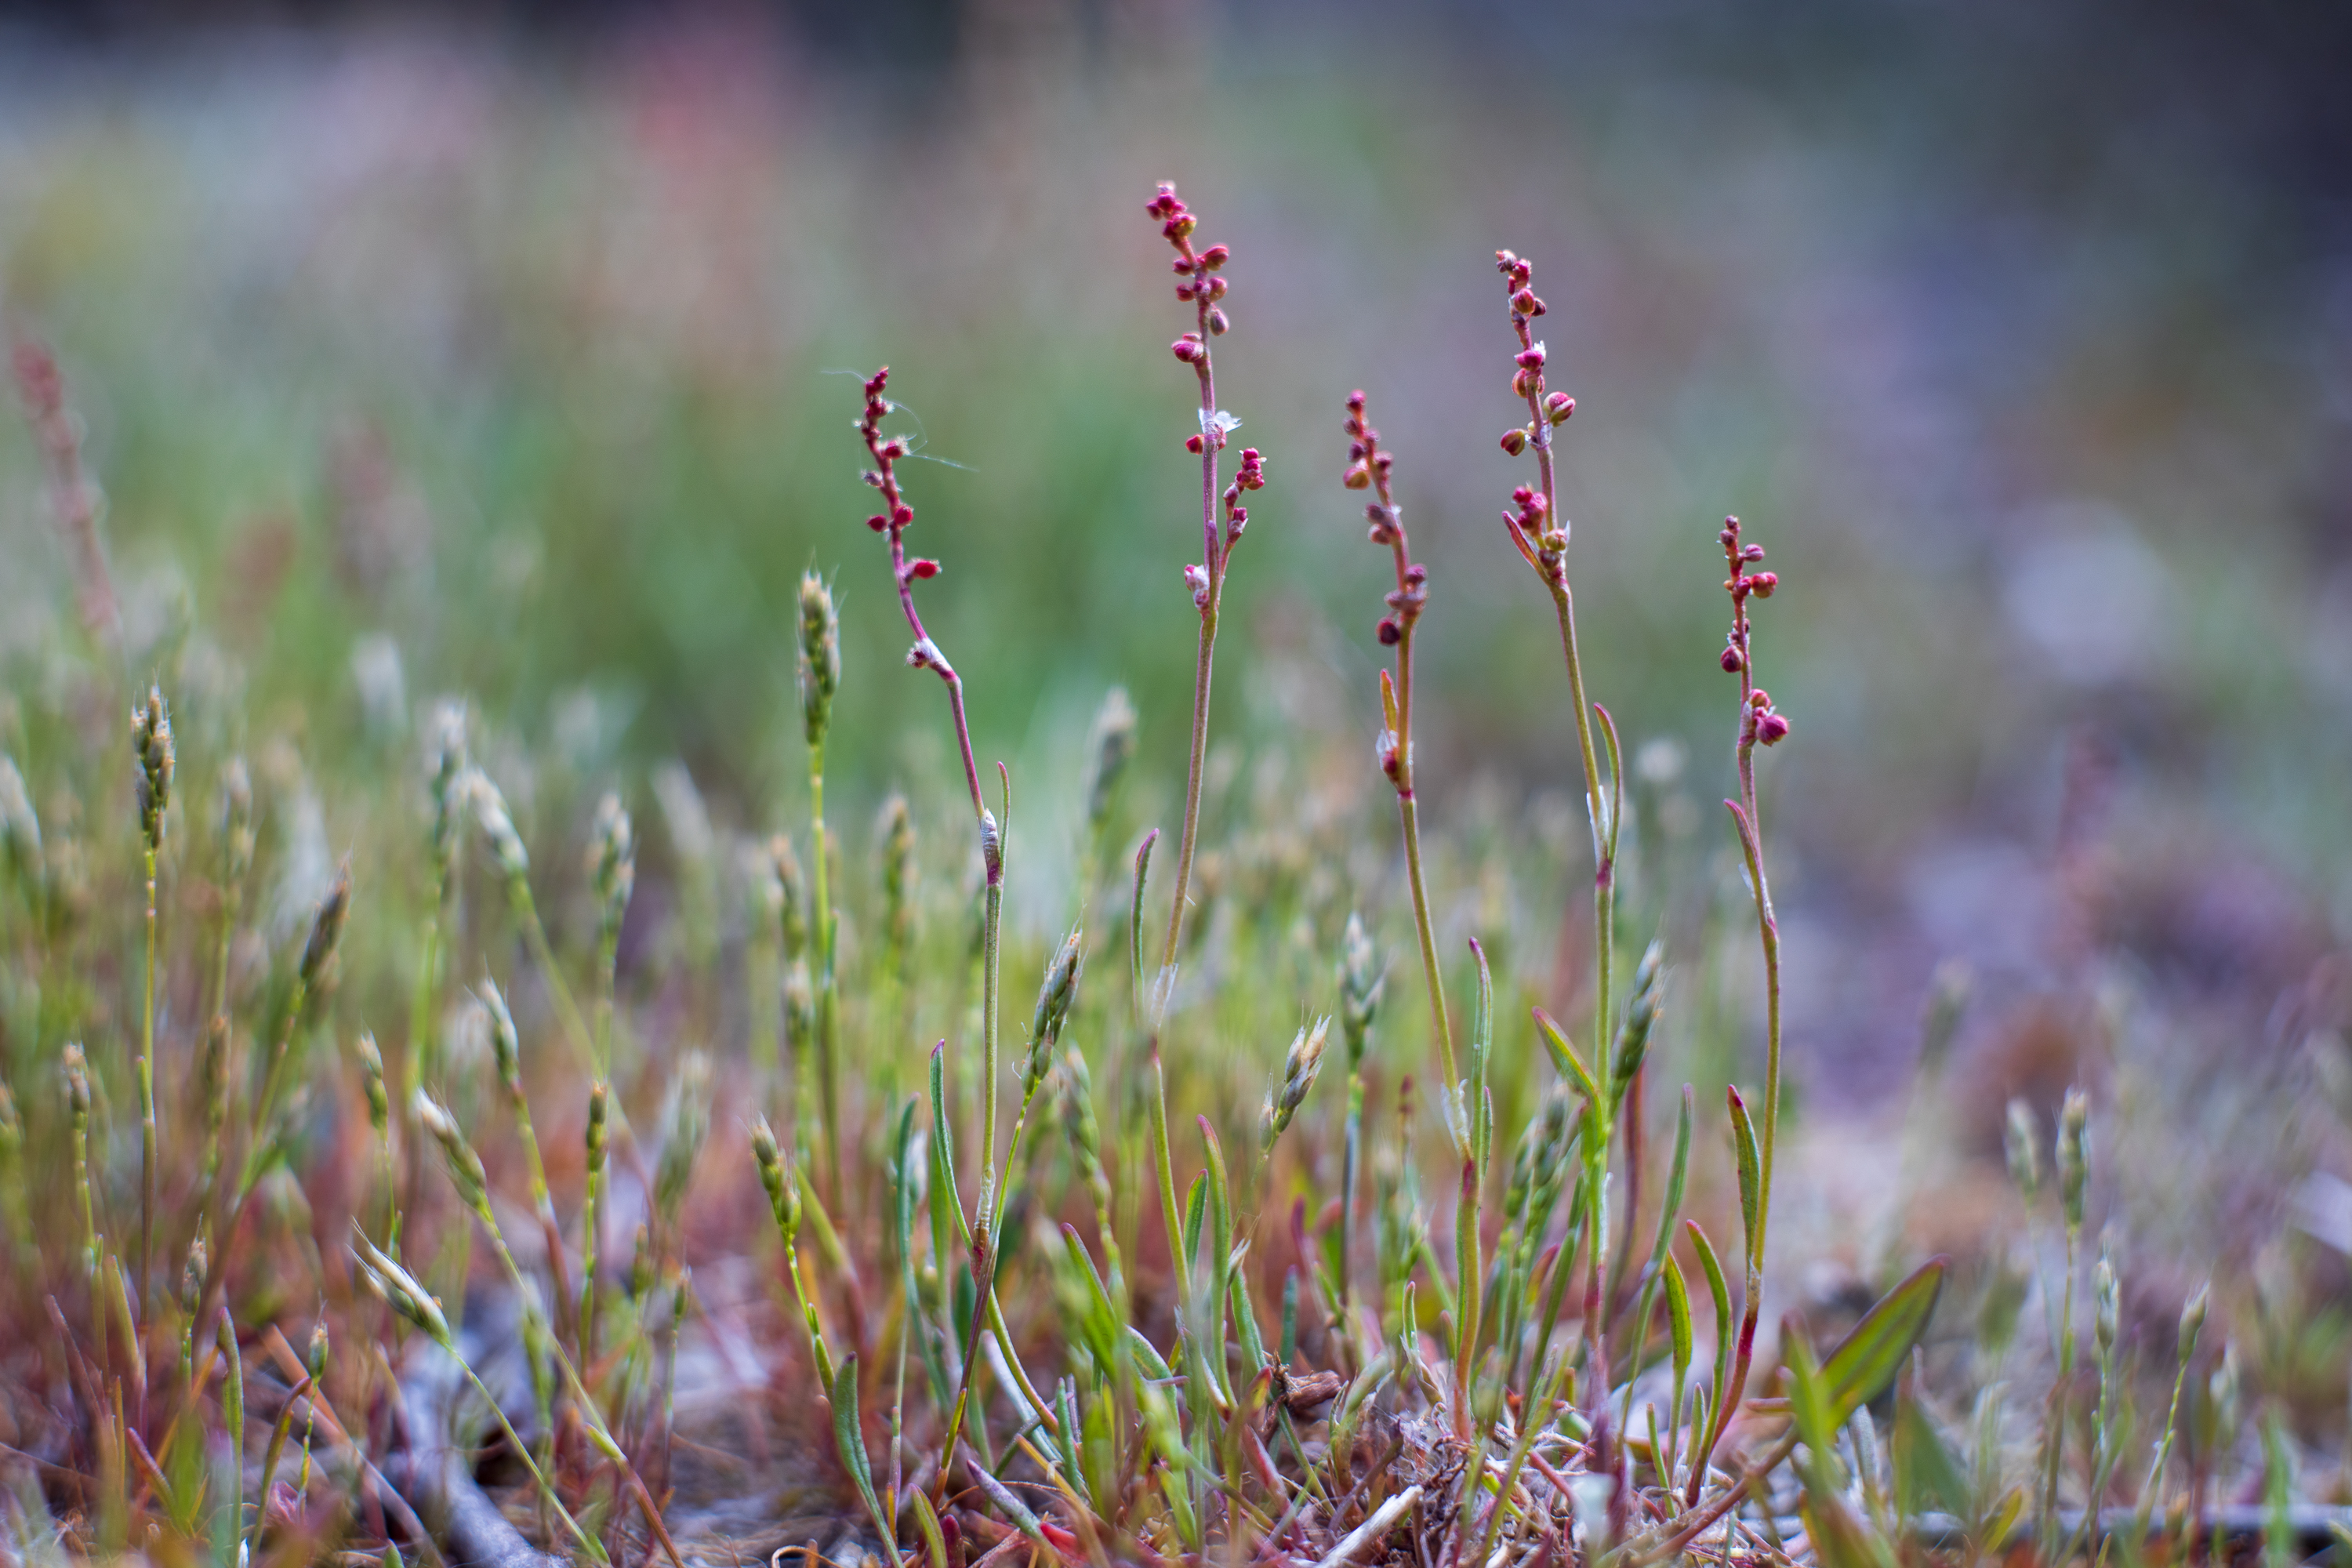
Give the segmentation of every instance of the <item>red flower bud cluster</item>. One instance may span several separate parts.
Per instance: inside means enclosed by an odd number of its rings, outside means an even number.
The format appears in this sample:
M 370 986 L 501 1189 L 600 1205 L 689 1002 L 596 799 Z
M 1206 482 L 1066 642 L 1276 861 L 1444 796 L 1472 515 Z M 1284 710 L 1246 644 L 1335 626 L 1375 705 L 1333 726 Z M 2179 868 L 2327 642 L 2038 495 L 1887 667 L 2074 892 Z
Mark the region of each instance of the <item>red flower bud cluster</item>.
M 1224 547 L 1228 553 L 1242 536 L 1248 521 L 1248 510 L 1240 502 L 1243 494 L 1262 489 L 1265 483 L 1263 459 L 1258 448 L 1243 448 L 1239 468 L 1223 495 L 1225 527 Z
M 1240 420 L 1217 407 L 1211 342 L 1231 327 L 1220 302 L 1228 291 L 1227 279 L 1220 274 L 1231 257 L 1230 247 L 1221 244 L 1196 249 L 1192 239 L 1199 223 L 1169 182 L 1160 184 L 1146 209 L 1175 253 L 1171 262 L 1178 301 L 1194 306 L 1195 323 L 1170 344 L 1174 358 L 1195 370 L 1200 388 L 1199 430 L 1185 437 L 1185 450 L 1203 459 L 1202 510 L 1203 562 L 1186 570 L 1195 603 L 1204 617 L 1213 616 L 1230 552 L 1244 534 L 1249 517 L 1242 497 L 1264 485 L 1263 461 L 1256 448 L 1244 449 L 1238 472 L 1223 490 L 1222 521 L 1211 498 L 1217 489 L 1219 456 Z
M 1347 400 L 1348 416 L 1343 427 L 1351 443 L 1342 483 L 1350 489 L 1372 489 L 1375 497 L 1365 508 L 1370 542 L 1391 549 L 1397 574 L 1397 586 L 1383 596 L 1390 612 L 1377 623 L 1376 637 L 1384 647 L 1402 643 L 1426 605 L 1427 567 L 1410 561 L 1407 537 L 1391 489 L 1393 456 L 1380 447 L 1380 434 L 1366 419 L 1366 395 L 1358 389 Z
M 1225 333 L 1231 322 L 1218 302 L 1224 297 L 1229 284 L 1219 273 L 1230 257 L 1230 248 L 1219 243 L 1196 251 L 1191 240 L 1198 221 L 1177 195 L 1173 184 L 1162 182 L 1147 207 L 1147 215 L 1161 220 L 1161 233 L 1177 253 L 1171 264 L 1179 280 L 1174 288 L 1179 301 L 1196 305 L 1198 326 L 1177 338 L 1170 347 L 1179 362 L 1197 368 L 1206 389 L 1211 371 L 1207 340 Z M 1187 439 L 1188 449 L 1200 452 L 1203 444 L 1199 437 Z
M 1775 744 L 1790 731 L 1790 721 L 1775 710 L 1767 692 L 1752 685 L 1752 646 L 1748 607 L 1749 598 L 1770 598 L 1778 585 L 1777 573 L 1746 570 L 1764 558 L 1765 551 L 1760 544 L 1743 542 L 1739 519 L 1728 516 L 1718 536 L 1729 573 L 1724 584 L 1733 603 L 1734 620 L 1719 661 L 1725 672 L 1742 675 L 1744 690 L 1740 736 L 1741 747 Z
M 1505 282 L 1514 331 L 1520 345 L 1513 359 L 1512 392 L 1527 404 L 1528 422 L 1503 432 L 1498 445 L 1507 456 L 1517 457 L 1533 447 L 1541 470 L 1542 489 L 1520 486 L 1514 492 L 1515 510 L 1504 513 L 1514 544 L 1534 570 L 1556 589 L 1565 586 L 1564 556 L 1570 532 L 1565 522 L 1551 518 L 1549 501 L 1553 479 L 1551 431 L 1572 416 L 1576 400 L 1565 393 L 1549 391 L 1545 384 L 1546 346 L 1533 338 L 1532 324 L 1548 308 L 1531 289 L 1531 264 L 1508 250 L 1496 251 L 1496 264 Z

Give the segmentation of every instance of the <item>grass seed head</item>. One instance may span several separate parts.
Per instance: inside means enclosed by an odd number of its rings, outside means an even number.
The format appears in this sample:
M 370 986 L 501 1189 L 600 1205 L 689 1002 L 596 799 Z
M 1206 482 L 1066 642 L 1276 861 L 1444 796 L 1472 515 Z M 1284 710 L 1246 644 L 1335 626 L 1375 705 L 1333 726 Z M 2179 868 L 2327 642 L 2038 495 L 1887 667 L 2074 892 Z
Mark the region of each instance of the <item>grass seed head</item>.
M 398 1314 L 445 1349 L 454 1350 L 454 1335 L 438 1300 L 403 1266 L 376 1247 L 355 1224 L 352 1251 L 364 1286 L 385 1301 Z
M 226 1121 L 227 1112 L 229 1021 L 225 1014 L 216 1014 L 207 1027 L 199 1065 L 199 1086 L 208 1142 L 215 1142 Z
M 803 574 L 799 589 L 800 626 L 799 684 L 806 739 L 811 746 L 822 744 L 829 724 L 831 707 L 837 689 L 840 670 L 837 610 L 830 586 L 814 571 Z
M 882 879 L 885 906 L 885 936 L 889 948 L 901 963 L 913 947 L 916 935 L 916 903 L 919 872 L 916 856 L 916 837 L 909 806 L 904 795 L 895 792 L 887 798 L 881 809 L 877 837 L 882 846 Z
M 5 857 L 14 876 L 29 882 L 38 878 L 43 863 L 40 825 L 25 782 L 13 758 L 0 753 L 0 857 Z
M 519 1095 L 521 1091 L 519 1036 L 509 1005 L 495 982 L 485 975 L 478 993 L 488 1015 L 495 1065 L 501 1083 L 510 1094 Z
M 348 859 L 339 868 L 337 876 L 317 907 L 300 962 L 299 973 L 305 989 L 317 990 L 339 946 L 349 910 L 352 888 Z
M 1384 984 L 1374 948 L 1360 914 L 1350 912 L 1343 935 L 1340 965 L 1340 1024 L 1350 1072 L 1360 1067 Z
M 467 760 L 465 705 L 452 700 L 436 703 L 428 722 L 427 742 L 432 760 L 430 790 L 433 810 L 431 842 L 436 873 L 446 886 L 462 843 L 462 822 L 468 805 L 471 770 Z
M 223 880 L 230 887 L 240 886 L 250 869 L 256 846 L 253 789 L 249 768 L 242 756 L 232 756 L 224 766 L 217 787 L 215 813 L 223 851 Z
M 592 1176 L 601 1173 L 605 1163 L 608 1144 L 609 1088 L 605 1082 L 599 1081 L 592 1085 L 584 1139 L 587 1173 Z
M 654 1195 L 656 1209 L 667 1229 L 673 1228 L 708 1130 L 710 1098 L 710 1076 L 708 1058 L 698 1049 L 687 1052 L 670 1093 L 667 1109 L 665 1138 L 656 1170 Z
M 200 1308 L 209 1269 L 208 1251 L 204 1237 L 200 1235 L 191 1241 L 183 1273 L 180 1300 L 184 1313 L 192 1319 Z
M 1031 1046 L 1024 1074 L 1024 1093 L 1034 1093 L 1052 1062 L 1053 1054 L 1071 1008 L 1083 963 L 1083 926 L 1073 927 L 1047 965 L 1031 1026 Z
M 634 886 L 634 839 L 632 821 L 616 793 L 608 792 L 600 799 L 593 821 L 589 856 L 591 884 L 599 908 L 603 940 L 609 943 L 617 936 Z
M 2103 1252 L 2094 1269 L 2095 1338 L 2102 1358 L 2112 1354 L 2119 1334 L 2120 1320 L 2119 1282 L 2111 1258 Z
M 1299 1029 L 1286 1053 L 1281 1079 L 1266 1100 L 1263 1115 L 1263 1144 L 1267 1150 L 1290 1124 L 1318 1076 L 1331 1019 L 1327 1016 Z
M 331 1352 L 331 1340 L 327 1324 L 322 1317 L 314 1326 L 307 1348 L 305 1366 L 315 1385 L 323 1380 Z
M 2177 1346 L 2179 1363 L 2184 1367 L 2193 1355 L 2207 1316 L 2210 1290 L 2210 1284 L 2200 1286 L 2185 1304 L 2179 1320 Z
M 1091 761 L 1087 796 L 1087 819 L 1090 833 L 1099 834 L 1106 829 L 1117 801 L 1118 788 L 1133 754 L 1139 717 L 1124 687 L 1113 687 L 1107 694 L 1095 717 L 1089 752 Z
M 751 1131 L 751 1142 L 761 1184 L 768 1195 L 774 1220 L 788 1247 L 795 1239 L 802 1217 L 802 1203 L 787 1155 L 782 1152 L 766 1118 L 762 1115 L 754 1121 Z
M 806 951 L 808 940 L 807 909 L 808 896 L 802 869 L 789 836 L 778 833 L 768 841 L 767 853 L 777 884 L 781 902 L 778 912 L 783 955 L 789 961 L 799 959 Z
M 147 852 L 152 855 L 161 850 L 176 763 L 175 748 L 168 707 L 158 688 L 152 686 L 143 703 L 132 710 L 131 729 L 138 772 L 136 780 L 142 832 Z
M 418 1121 L 439 1148 L 446 1171 L 463 1203 L 477 1213 L 486 1211 L 488 1193 L 486 1173 L 481 1161 L 446 1109 L 420 1088 L 413 1102 Z
M 2078 1231 L 2084 1223 L 2085 1185 L 2088 1157 L 2088 1104 L 2086 1096 L 2079 1089 L 2069 1089 L 2062 1109 L 2056 1151 L 2056 1169 L 2063 1216 L 2069 1231 Z
M 2039 1139 L 2032 1107 L 2021 1098 L 2013 1098 L 2008 1104 L 2004 1132 L 2009 1170 L 2029 1211 L 2037 1198 L 2042 1177 Z
M 530 864 L 527 849 L 513 821 L 503 795 L 494 781 L 478 768 L 467 768 L 463 786 L 483 836 L 489 841 L 503 875 L 510 880 L 527 877 Z
M 91 1092 L 84 1051 L 78 1043 L 70 1043 L 64 1047 L 61 1057 L 61 1065 L 67 1091 L 69 1112 L 76 1131 L 86 1131 L 91 1110 Z
M 1664 949 L 1661 942 L 1650 943 L 1637 967 L 1613 1058 L 1612 1100 L 1622 1100 L 1643 1063 L 1661 1004 Z
M 1100 1162 L 1099 1127 L 1093 1105 L 1090 1072 L 1082 1052 L 1074 1047 L 1063 1054 L 1060 1072 L 1056 1078 L 1055 1104 L 1057 1121 L 1082 1170 L 1092 1171 Z
M 372 1128 L 380 1139 L 386 1133 L 389 1122 L 389 1100 L 381 1053 L 372 1033 L 363 1032 L 359 1037 L 357 1048 L 362 1067 L 363 1086 Z

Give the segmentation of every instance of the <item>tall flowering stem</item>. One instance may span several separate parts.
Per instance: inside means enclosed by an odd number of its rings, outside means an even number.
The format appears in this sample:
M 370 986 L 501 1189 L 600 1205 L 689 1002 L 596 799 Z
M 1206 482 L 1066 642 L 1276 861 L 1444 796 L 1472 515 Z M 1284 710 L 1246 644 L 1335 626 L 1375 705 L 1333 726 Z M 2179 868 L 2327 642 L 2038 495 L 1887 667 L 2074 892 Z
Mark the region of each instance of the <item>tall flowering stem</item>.
M 1442 1079 L 1441 1102 L 1462 1170 L 1457 1231 L 1466 1247 L 1458 1277 L 1460 1343 L 1455 1359 L 1457 1436 L 1466 1440 L 1471 1429 L 1471 1360 L 1477 1332 L 1477 1215 L 1481 1178 L 1473 1130 L 1483 1086 L 1464 1086 L 1456 1064 L 1423 872 L 1413 778 L 1412 718 L 1414 629 L 1427 601 L 1427 568 L 1411 560 L 1409 543 L 1391 487 L 1392 455 L 1379 446 L 1379 432 L 1366 419 L 1366 395 L 1360 390 L 1349 394 L 1345 430 L 1350 438 L 1349 461 L 1342 480 L 1349 489 L 1372 492 L 1365 509 L 1370 542 L 1391 552 L 1397 584 L 1383 596 L 1389 612 L 1376 625 L 1379 643 L 1395 650 L 1395 671 L 1381 671 L 1383 725 L 1376 754 L 1396 794 L 1407 868 Z
M 995 1303 L 996 1237 L 990 1217 L 998 1208 L 995 1140 L 998 1117 L 998 1002 L 1003 868 L 1002 826 L 982 795 L 960 677 L 924 627 L 912 595 L 912 583 L 938 575 L 938 561 L 907 556 L 903 534 L 914 519 L 896 476 L 895 464 L 912 451 L 906 437 L 884 435 L 880 424 L 894 410 L 887 396 L 888 371 L 885 365 L 865 383 L 865 409 L 857 426 L 874 465 L 863 478 L 881 493 L 885 510 L 867 518 L 868 526 L 888 537 L 893 572 L 903 612 L 915 639 L 907 657 L 909 667 L 934 670 L 946 686 L 976 821 L 985 875 L 983 903 L 982 1030 L 983 1138 L 981 1148 L 982 1189 L 970 1225 L 971 1265 L 977 1293 L 987 1310 L 974 1314 L 963 1358 L 962 1382 L 950 1417 L 939 1475 L 942 1489 L 952 1467 L 982 1331 L 993 1328 L 1019 1382 L 1025 1382 Z
M 887 535 L 895 582 L 902 611 L 915 639 L 906 658 L 909 668 L 933 669 L 946 687 L 970 796 L 973 805 L 985 876 L 982 1031 L 985 1137 L 982 1151 L 983 1170 L 992 1170 L 997 1111 L 997 1016 L 998 950 L 1003 893 L 1003 859 L 1000 825 L 983 799 L 971 738 L 961 677 L 925 629 L 912 595 L 913 583 L 936 576 L 941 568 L 935 559 L 908 557 L 904 536 L 915 515 L 903 495 L 894 465 L 912 451 L 905 436 L 885 436 L 880 426 L 895 406 L 887 398 L 888 367 L 883 366 L 865 383 L 865 410 L 857 426 L 874 466 L 862 477 L 882 494 L 883 510 L 866 519 L 869 528 Z
M 143 704 L 133 710 L 131 722 L 142 841 L 144 900 L 145 966 L 141 1042 L 136 1065 L 140 1093 L 142 1144 L 141 1227 L 135 1270 L 137 1297 L 142 1310 L 147 1307 L 148 1272 L 152 1250 L 159 1156 L 157 1115 L 154 1085 L 155 996 L 158 956 L 158 861 L 164 836 L 176 757 L 168 708 L 158 689 L 152 686 Z
M 1172 984 L 1196 844 L 1209 717 L 1213 656 L 1223 588 L 1233 549 L 1243 536 L 1249 516 L 1241 497 L 1264 486 L 1262 459 L 1256 448 L 1244 448 L 1235 478 L 1219 493 L 1220 457 L 1239 420 L 1217 406 L 1211 341 L 1227 331 L 1230 323 L 1220 303 L 1228 288 L 1221 273 L 1231 254 L 1222 243 L 1196 250 L 1192 240 L 1198 222 L 1167 182 L 1146 207 L 1174 250 L 1177 299 L 1194 307 L 1197 323 L 1171 344 L 1175 358 L 1194 369 L 1200 387 L 1199 432 L 1186 438 L 1186 449 L 1202 458 L 1201 499 L 1203 561 L 1186 567 L 1186 577 L 1200 620 L 1192 734 L 1184 809 L 1172 899 L 1157 989 L 1154 1021 L 1163 1016 Z
M 1414 627 L 1427 602 L 1427 568 L 1411 561 L 1408 541 L 1391 489 L 1392 455 L 1379 447 L 1379 432 L 1365 420 L 1366 397 L 1360 390 L 1349 394 L 1345 430 L 1350 438 L 1349 463 L 1342 481 L 1351 489 L 1370 489 L 1373 497 L 1365 506 L 1370 542 L 1391 550 L 1397 585 L 1384 596 L 1390 612 L 1378 622 L 1376 637 L 1382 645 L 1395 649 L 1395 675 L 1383 669 L 1381 679 L 1384 727 L 1378 744 L 1378 759 L 1397 796 L 1418 937 L 1423 960 L 1434 1037 L 1448 1097 L 1448 1126 L 1460 1150 L 1467 1132 L 1450 1106 L 1458 1078 L 1421 856 L 1413 780 L 1412 719 Z
M 1620 782 L 1614 737 L 1606 711 L 1587 701 L 1576 635 L 1573 596 L 1565 563 L 1570 527 L 1558 510 L 1553 432 L 1574 413 L 1574 398 L 1545 385 L 1546 348 L 1533 334 L 1533 323 L 1547 311 L 1544 302 L 1531 290 L 1531 265 L 1507 249 L 1496 253 L 1518 345 L 1511 387 L 1527 406 L 1529 421 L 1503 434 L 1500 446 L 1512 457 L 1534 450 L 1539 484 L 1513 490 L 1514 510 L 1503 514 L 1514 545 L 1550 594 L 1555 605 L 1574 709 L 1596 870 L 1593 888 L 1596 960 L 1592 1077 L 1602 1087 L 1613 1081 L 1612 937 L 1617 814 L 1603 793 L 1593 721 L 1597 715 L 1612 757 L 1612 781 Z M 1584 1317 L 1596 1448 L 1613 1475 L 1620 1462 L 1607 1429 L 1608 1368 L 1601 1297 L 1609 1227 L 1605 1204 L 1607 1150 L 1613 1108 L 1605 1093 L 1594 1094 L 1585 1157 L 1591 1237 Z M 1622 1484 L 1619 1485 L 1612 1511 L 1622 1506 Z
M 1754 1217 L 1748 1238 L 1746 1301 L 1727 1389 L 1715 1400 L 1709 1427 L 1695 1458 L 1686 1499 L 1693 1507 L 1711 1454 L 1738 1407 L 1750 1368 L 1760 1309 L 1762 1265 L 1773 1171 L 1781 1062 L 1780 941 L 1766 874 L 1755 771 L 1756 748 L 1776 744 L 1790 732 L 1790 721 L 1775 709 L 1768 693 L 1755 683 L 1749 600 L 1772 597 L 1779 582 L 1776 573 L 1749 571 L 1766 553 L 1760 545 L 1743 542 L 1739 519 L 1728 516 L 1717 537 L 1728 569 L 1724 586 L 1731 600 L 1732 622 L 1719 661 L 1722 668 L 1740 682 L 1735 756 L 1739 798 L 1724 802 L 1735 821 L 1753 894 L 1766 972 L 1767 1005 L 1767 1055 L 1764 1104 L 1757 1142 L 1759 1177 Z

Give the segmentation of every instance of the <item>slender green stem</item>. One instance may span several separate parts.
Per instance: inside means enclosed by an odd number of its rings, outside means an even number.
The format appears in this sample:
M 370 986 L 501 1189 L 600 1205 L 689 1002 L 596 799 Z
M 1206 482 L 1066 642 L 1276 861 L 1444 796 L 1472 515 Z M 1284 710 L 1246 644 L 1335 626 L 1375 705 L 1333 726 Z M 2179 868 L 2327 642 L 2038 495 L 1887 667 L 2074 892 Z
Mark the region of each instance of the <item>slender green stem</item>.
M 144 919 L 145 968 L 141 1053 L 137 1063 L 141 1098 L 142 1134 L 141 1237 L 135 1262 L 135 1293 L 142 1312 L 146 1310 L 158 1172 L 158 1128 L 153 1071 L 156 976 L 158 953 L 157 853 L 151 844 L 143 854 L 145 897 Z
M 810 884 L 813 902 L 812 935 L 817 962 L 817 1060 L 829 1191 L 837 1204 L 843 1195 L 836 1059 L 837 1001 L 835 969 L 835 931 L 828 893 L 828 854 L 824 800 L 824 742 L 821 736 L 809 746 L 809 763 L 813 861 Z
M 1213 556 L 1206 601 L 1201 611 L 1186 790 L 1171 910 L 1163 942 L 1160 969 L 1154 984 L 1153 1026 L 1155 1032 L 1163 1021 L 1172 990 L 1172 971 L 1177 960 L 1195 848 L 1206 751 L 1219 597 L 1223 586 L 1221 567 Z M 1204 508 L 1214 504 L 1214 452 L 1204 458 Z

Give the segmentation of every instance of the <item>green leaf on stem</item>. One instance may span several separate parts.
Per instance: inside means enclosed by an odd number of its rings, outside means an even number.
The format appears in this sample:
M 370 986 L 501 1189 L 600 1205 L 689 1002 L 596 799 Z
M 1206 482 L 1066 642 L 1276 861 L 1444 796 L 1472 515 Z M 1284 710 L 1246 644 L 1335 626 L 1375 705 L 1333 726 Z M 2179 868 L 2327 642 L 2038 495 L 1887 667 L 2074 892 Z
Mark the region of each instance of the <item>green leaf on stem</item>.
M 1601 1092 L 1595 1078 L 1562 1031 L 1543 1008 L 1532 1008 L 1532 1016 L 1561 1076 L 1572 1079 L 1589 1102 L 1598 1105 L 1601 1100 Z
M 877 1529 L 894 1568 L 901 1563 L 891 1526 L 876 1493 L 859 1421 L 857 1382 L 857 1356 L 854 1351 L 843 1359 L 834 1379 L 831 1393 L 835 1436 L 841 1457 Z

